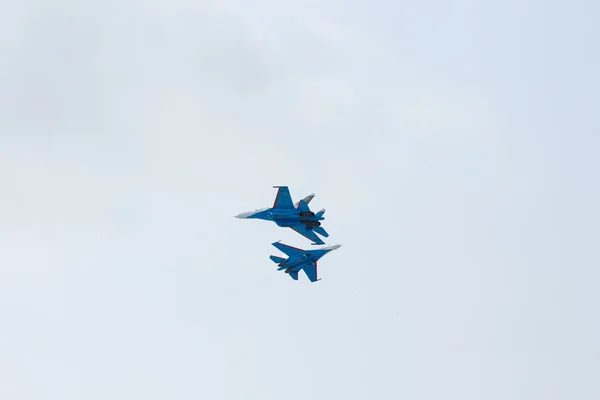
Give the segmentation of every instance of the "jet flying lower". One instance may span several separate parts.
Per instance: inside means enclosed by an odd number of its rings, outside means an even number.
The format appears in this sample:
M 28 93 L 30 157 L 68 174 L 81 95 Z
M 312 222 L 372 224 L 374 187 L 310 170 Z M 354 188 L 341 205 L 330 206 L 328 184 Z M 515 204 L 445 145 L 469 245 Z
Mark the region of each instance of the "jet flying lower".
M 338 249 L 342 245 L 335 245 L 312 250 L 304 250 L 284 244 L 276 241 L 273 245 L 288 256 L 288 259 L 271 255 L 270 259 L 278 265 L 278 271 L 282 270 L 289 275 L 292 279 L 297 280 L 299 271 L 303 270 L 306 274 L 309 280 L 313 282 L 320 280 L 318 276 L 317 264 L 318 260 L 326 254 L 333 250 Z

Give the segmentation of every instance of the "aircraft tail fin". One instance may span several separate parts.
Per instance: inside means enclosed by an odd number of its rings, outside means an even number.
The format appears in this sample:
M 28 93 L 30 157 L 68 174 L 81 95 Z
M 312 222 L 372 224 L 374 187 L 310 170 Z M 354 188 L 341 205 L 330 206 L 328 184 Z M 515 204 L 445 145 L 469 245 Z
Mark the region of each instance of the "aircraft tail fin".
M 307 196 L 303 199 L 301 201 L 303 201 L 308 205 L 310 202 L 315 196 L 315 194 L 313 193 Z M 298 208 L 300 201 L 298 201 L 294 206 L 296 208 Z
M 272 208 L 283 209 L 290 209 L 294 208 L 294 204 L 293 204 L 289 190 L 288 186 L 274 186 L 274 188 L 279 188 Z
M 315 217 L 319 217 L 318 218 L 322 217 L 326 210 L 324 209 L 320 210 L 317 214 L 316 212 Z
M 290 277 L 295 280 L 298 280 L 298 271 L 293 271 L 289 272 Z
M 315 232 L 321 235 L 321 236 L 328 237 L 329 235 L 324 228 L 323 228 L 319 226 L 312 228 L 314 232 Z
M 299 213 L 300 212 L 310 212 L 310 209 L 307 202 L 303 200 L 302 200 L 297 203 L 298 204 L 296 207 Z
M 271 254 L 270 258 L 272 261 L 278 264 L 284 262 L 286 259 L 272 255 Z

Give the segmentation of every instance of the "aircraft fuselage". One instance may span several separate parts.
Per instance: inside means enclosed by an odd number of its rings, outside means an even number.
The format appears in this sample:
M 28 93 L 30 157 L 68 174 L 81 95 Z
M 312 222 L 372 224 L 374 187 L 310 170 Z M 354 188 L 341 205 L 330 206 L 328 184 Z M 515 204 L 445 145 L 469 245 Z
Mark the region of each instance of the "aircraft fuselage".
M 281 210 L 271 209 L 269 213 L 270 215 L 270 219 L 275 222 L 278 226 L 283 227 L 289 227 L 300 223 L 308 227 L 312 227 L 321 226 L 320 221 L 325 219 L 321 216 L 317 216 L 312 212 L 299 212 L 295 210 Z
M 302 254 L 296 257 L 291 257 L 286 260 L 278 265 L 281 267 L 286 267 L 286 273 L 289 273 L 291 271 L 297 271 L 301 270 L 303 266 L 313 263 L 319 260 L 322 256 L 326 254 L 329 250 L 322 250 L 313 250 Z

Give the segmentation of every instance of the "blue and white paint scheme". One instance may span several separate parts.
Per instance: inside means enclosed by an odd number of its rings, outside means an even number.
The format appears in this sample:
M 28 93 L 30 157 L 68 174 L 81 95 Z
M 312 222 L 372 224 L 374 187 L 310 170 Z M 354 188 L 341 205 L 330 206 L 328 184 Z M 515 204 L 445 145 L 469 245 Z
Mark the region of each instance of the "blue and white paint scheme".
M 335 245 L 312 250 L 303 250 L 298 248 L 283 244 L 279 241 L 271 244 L 287 255 L 287 259 L 271 255 L 269 259 L 278 264 L 278 271 L 283 270 L 294 280 L 298 280 L 298 275 L 299 271 L 304 270 L 309 280 L 312 282 L 318 281 L 317 261 L 326 254 L 333 250 L 338 249 L 342 245 Z
M 246 219 L 261 219 L 275 222 L 279 227 L 289 227 L 312 241 L 314 245 L 320 245 L 325 244 L 317 234 L 325 237 L 330 236 L 321 225 L 320 221 L 325 219 L 323 216 L 325 209 L 321 210 L 315 214 L 310 209 L 308 205 L 315 195 L 311 194 L 303 199 L 294 204 L 287 186 L 274 186 L 278 191 L 274 202 L 273 207 L 254 210 L 236 215 L 237 218 Z

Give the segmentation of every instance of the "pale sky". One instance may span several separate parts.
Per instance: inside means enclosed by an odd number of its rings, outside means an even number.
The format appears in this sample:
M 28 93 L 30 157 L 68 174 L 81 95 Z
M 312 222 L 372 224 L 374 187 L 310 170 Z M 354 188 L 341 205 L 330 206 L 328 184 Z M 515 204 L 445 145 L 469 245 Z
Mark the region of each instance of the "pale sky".
M 597 400 L 600 396 L 600 215 L 599 30 L 600 6 L 592 1 L 401 2 L 311 1 L 102 1 L 3 2 L 0 28 L 0 398 L 13 400 L 148 399 L 210 399 Z M 289 185 L 294 202 L 314 191 L 313 210 L 326 209 L 327 244 L 344 245 L 319 261 L 319 283 L 290 279 L 267 257 L 281 254 L 270 244 L 275 241 L 310 249 L 308 239 L 266 221 L 233 219 L 237 213 L 273 204 L 275 185 Z

